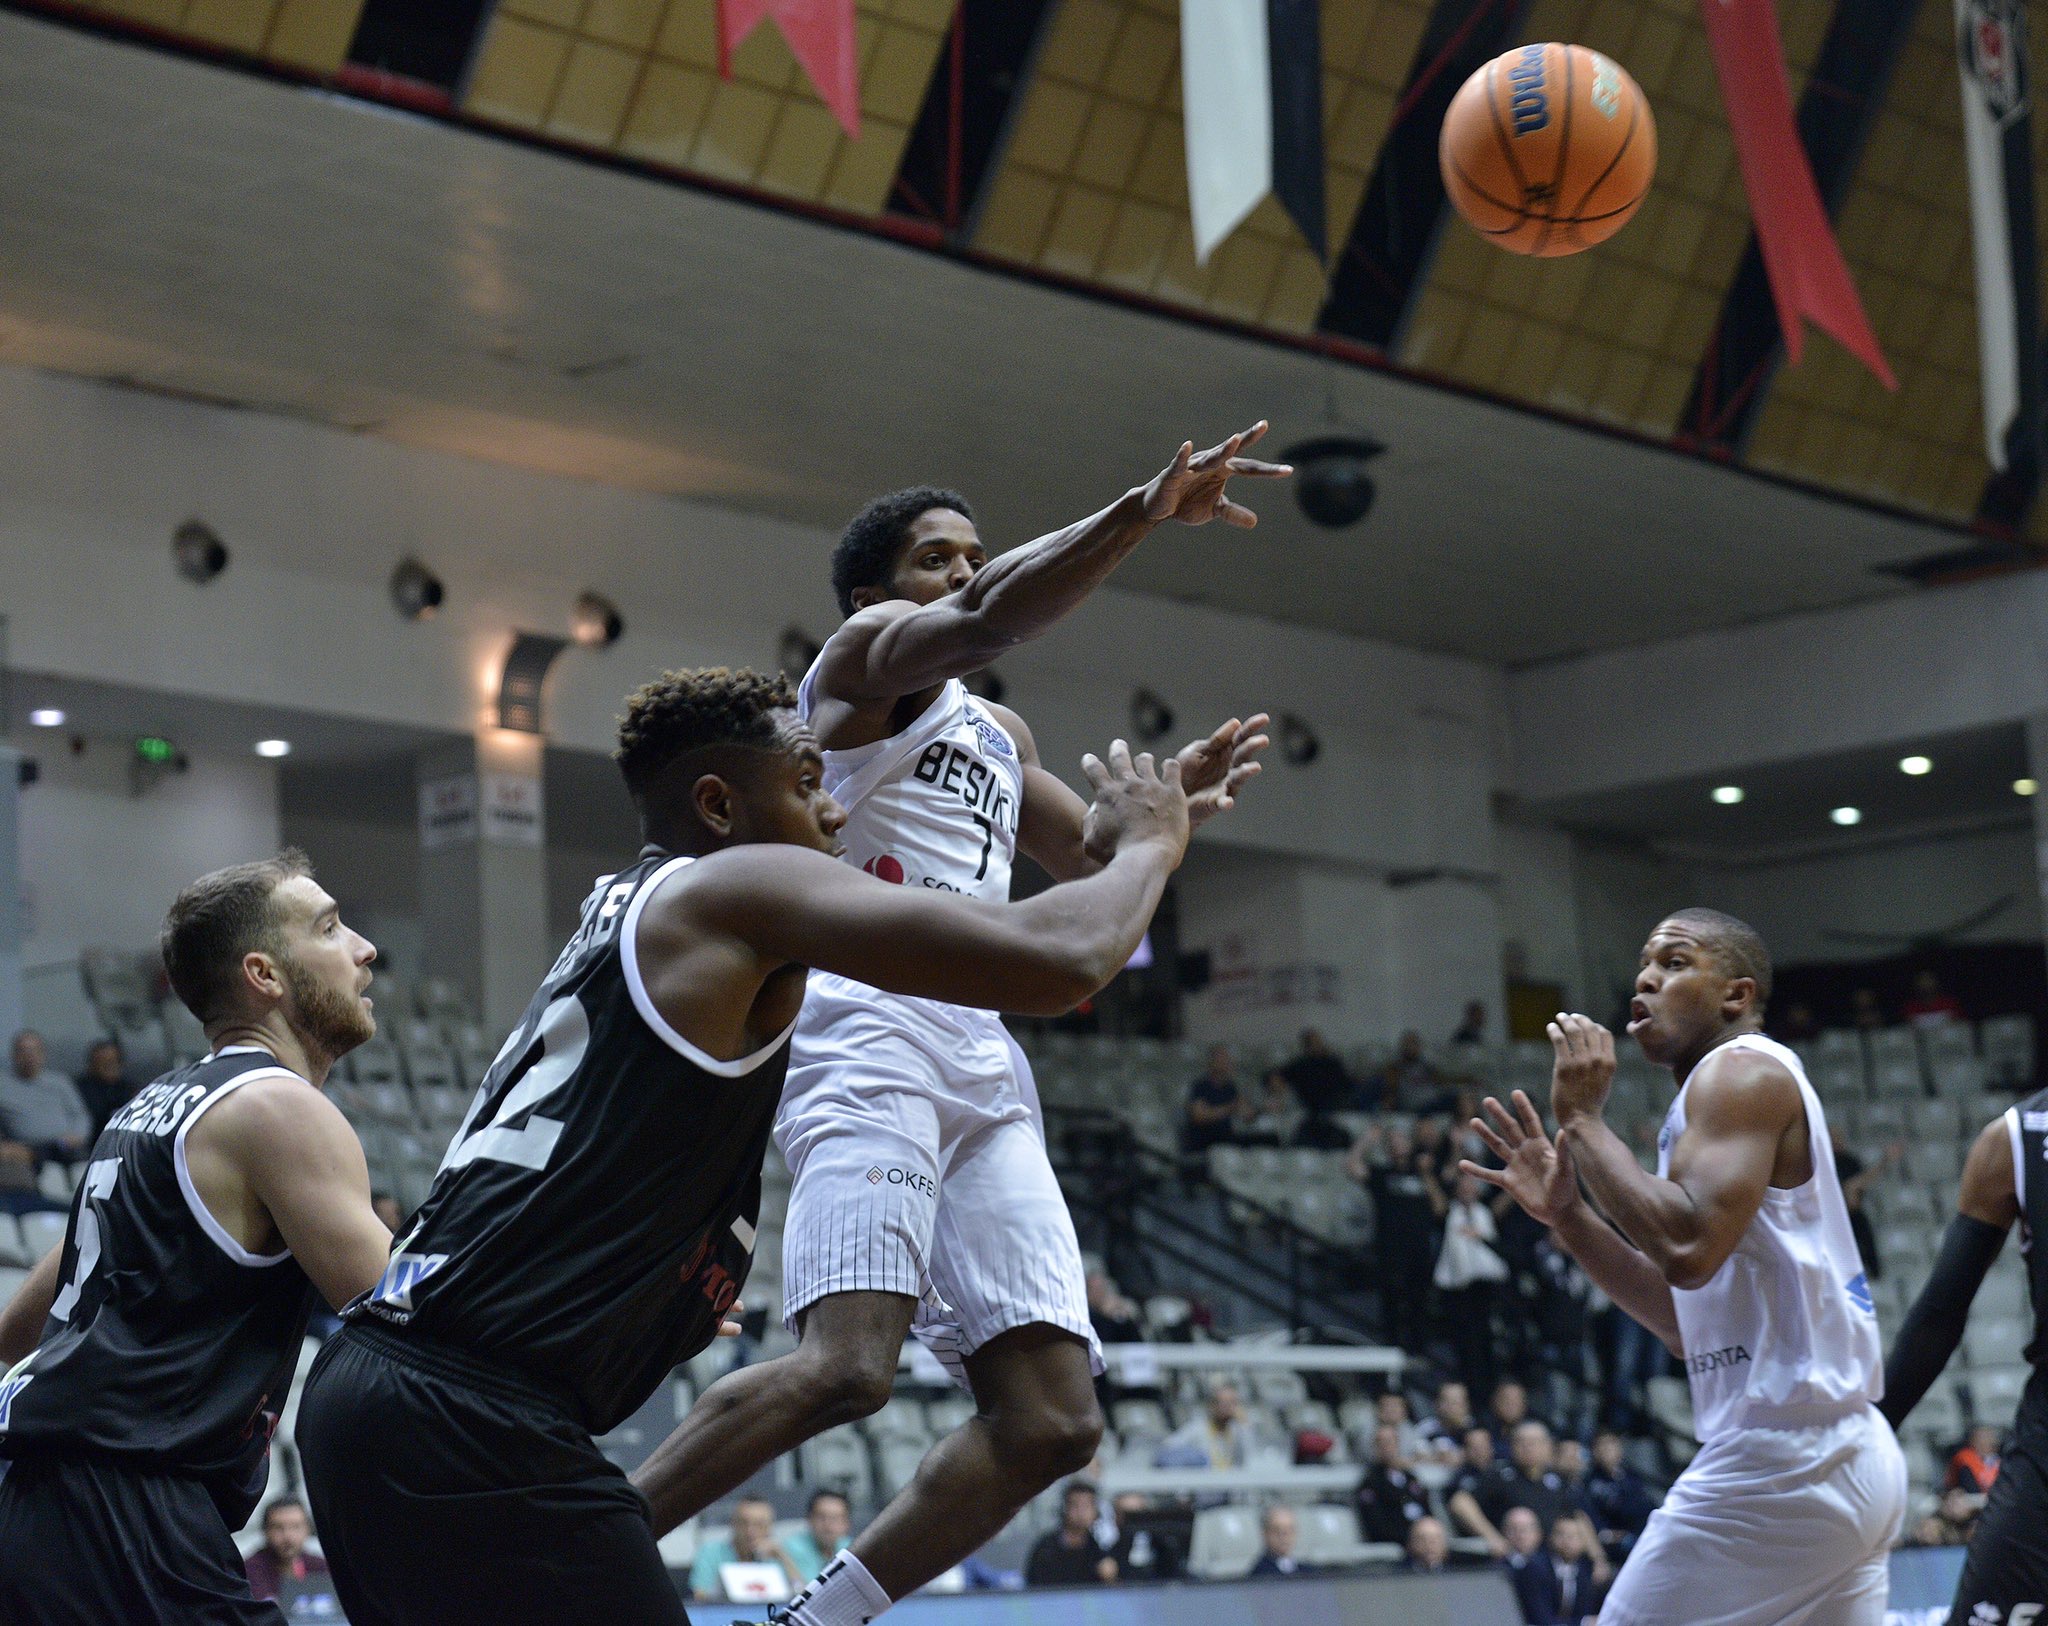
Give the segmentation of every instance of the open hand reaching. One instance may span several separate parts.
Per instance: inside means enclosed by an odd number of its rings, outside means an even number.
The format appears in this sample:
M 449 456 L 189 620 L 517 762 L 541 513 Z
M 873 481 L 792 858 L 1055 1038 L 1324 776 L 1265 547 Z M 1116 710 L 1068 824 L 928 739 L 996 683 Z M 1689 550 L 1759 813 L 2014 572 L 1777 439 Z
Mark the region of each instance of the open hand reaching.
M 1269 424 L 1264 419 L 1207 451 L 1195 452 L 1192 441 L 1184 442 L 1173 462 L 1144 488 L 1144 514 L 1154 525 L 1170 519 L 1197 526 L 1218 518 L 1243 529 L 1256 527 L 1257 514 L 1227 497 L 1225 487 L 1233 475 L 1261 478 L 1280 478 L 1292 475 L 1291 465 L 1269 463 L 1237 455 L 1265 435 Z

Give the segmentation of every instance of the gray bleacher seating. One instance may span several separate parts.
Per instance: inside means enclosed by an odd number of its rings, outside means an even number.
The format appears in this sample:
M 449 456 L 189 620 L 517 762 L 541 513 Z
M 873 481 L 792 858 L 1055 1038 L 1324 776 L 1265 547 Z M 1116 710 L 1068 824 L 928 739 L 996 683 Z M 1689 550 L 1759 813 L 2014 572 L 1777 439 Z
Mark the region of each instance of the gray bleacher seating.
M 1959 1133 L 1955 1101 L 1950 1098 L 1937 1097 L 1930 1099 L 1925 1098 L 1907 1103 L 1906 1122 L 1908 1132 L 1917 1139 L 1949 1141 Z
M 0 1303 L 11 1302 L 23 1284 L 27 1281 L 29 1274 L 27 1269 L 16 1266 L 0 1267 Z
M 462 1089 L 461 1077 L 454 1054 L 442 1043 L 408 1044 L 403 1053 L 405 1069 L 415 1092 L 425 1089 L 439 1089 L 458 1092 Z
M 400 1054 L 395 1044 L 381 1033 L 357 1047 L 347 1057 L 349 1077 L 359 1085 L 394 1084 L 402 1082 L 403 1070 Z
M 1361 1540 L 1355 1510 L 1345 1505 L 1316 1503 L 1296 1508 L 1297 1536 L 1296 1555 L 1303 1563 L 1324 1566 L 1344 1566 L 1364 1561 L 1366 1544 Z M 1401 1550 L 1396 1546 L 1392 1554 L 1398 1559 Z
M 1878 1097 L 1904 1098 L 1920 1095 L 1924 1092 L 1918 1035 L 1910 1026 L 1874 1030 L 1868 1035 L 1871 1093 Z
M 1959 1174 L 1965 1149 L 1951 1136 L 1938 1140 L 1913 1140 L 1908 1143 L 1905 1164 L 1906 1177 L 1931 1185 Z
M 2025 1365 L 2010 1365 L 2002 1367 L 1972 1369 L 1967 1377 L 1976 1420 L 2003 1424 L 2012 1414 L 2033 1374 L 2033 1367 Z
M 1130 1398 L 1112 1402 L 1111 1419 L 1126 1449 L 1135 1449 L 1139 1440 L 1155 1445 L 1172 1432 L 1172 1424 L 1164 1405 L 1154 1399 Z
M 850 1426 L 841 1426 L 817 1435 L 803 1446 L 800 1452 L 805 1480 L 815 1488 L 829 1488 L 840 1492 L 857 1506 L 865 1505 L 874 1495 L 874 1481 L 866 1444 L 857 1430 Z
M 1916 1030 L 1922 1054 L 1930 1070 L 1939 1062 L 1977 1057 L 1976 1037 L 1970 1026 L 1963 1022 L 1945 1022 Z
M 203 1026 L 176 996 L 164 998 L 158 1008 L 173 1062 L 180 1063 L 197 1060 L 208 1053 L 209 1045 Z
M 121 1047 L 124 1062 L 135 1077 L 152 1077 L 166 1070 L 170 1062 L 171 1046 L 154 1004 L 137 1010 L 109 1013 L 108 1025 L 109 1034 Z
M 1895 1178 L 1889 1180 L 1881 1178 L 1869 1188 L 1866 1202 L 1874 1220 L 1889 1225 L 1912 1225 L 1932 1229 L 1945 1221 L 1935 1207 L 1934 1195 L 1930 1187 Z
M 1959 1438 L 1964 1430 L 1966 1421 L 1963 1408 L 1951 1378 L 1944 1376 L 1931 1386 L 1904 1424 L 1904 1431 L 1947 1443 Z
M 1198 1510 L 1194 1519 L 1188 1565 L 1189 1574 L 1202 1579 L 1224 1579 L 1245 1576 L 1262 1548 L 1257 1511 L 1244 1506 L 1226 1505 Z
M 1860 1135 L 1866 1144 L 1889 1142 L 1904 1137 L 1907 1131 L 1904 1102 L 1893 1100 L 1882 1101 L 1874 1100 L 1865 1103 L 1857 1116 Z
M 1855 1030 L 1829 1029 L 1822 1032 L 1814 1044 L 1812 1071 L 1817 1088 L 1824 1077 L 1837 1087 L 1867 1094 L 1867 1063 L 1861 1037 Z
M 37 1187 L 42 1196 L 54 1202 L 68 1205 L 80 1178 L 79 1168 L 53 1159 L 46 1162 L 37 1174 Z
M 926 1406 L 927 1424 L 934 1438 L 942 1437 L 962 1426 L 977 1413 L 972 1398 L 957 1391 L 949 1391 L 929 1401 Z
M 1964 1097 L 1982 1091 L 1992 1079 L 1983 1058 L 1970 1056 L 1945 1059 L 1934 1064 L 1931 1074 L 1935 1089 L 1944 1097 Z
M 2031 1321 L 2023 1317 L 2008 1315 L 1988 1315 L 1979 1313 L 1972 1315 L 1964 1330 L 1964 1350 L 1972 1370 L 2021 1364 L 2024 1359 L 2024 1351 L 2032 1332 Z
M 20 1216 L 19 1225 L 23 1244 L 31 1260 L 39 1261 L 54 1247 L 63 1242 L 68 1223 L 68 1213 L 49 1211 L 36 1211 Z
M 1992 1081 L 2009 1090 L 2017 1090 L 2032 1083 L 2034 1075 L 2035 1037 L 2033 1019 L 2024 1013 L 1986 1019 L 1978 1029 L 1983 1061 Z
M 2009 1247 L 1986 1276 L 1973 1302 L 1972 1315 L 2024 1315 L 2028 1312 L 2029 1298 L 2025 1269 L 2015 1248 Z
M 0 1267 L 29 1267 L 38 1261 L 30 1255 L 21 1233 L 19 1222 L 12 1213 L 0 1212 Z
M 915 1475 L 929 1447 L 925 1442 L 904 1438 L 895 1438 L 881 1442 L 876 1452 L 880 1496 L 892 1499 Z

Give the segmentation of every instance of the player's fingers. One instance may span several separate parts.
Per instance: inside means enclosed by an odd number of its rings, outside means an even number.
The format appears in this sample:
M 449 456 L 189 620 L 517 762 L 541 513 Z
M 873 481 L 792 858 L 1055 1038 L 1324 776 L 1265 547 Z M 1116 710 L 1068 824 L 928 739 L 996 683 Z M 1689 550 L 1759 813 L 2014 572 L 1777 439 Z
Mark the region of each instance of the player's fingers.
M 1233 753 L 1233 761 L 1258 766 L 1250 760 L 1270 745 L 1270 737 L 1263 733 L 1240 737 Z
M 1158 777 L 1163 784 L 1175 790 L 1181 787 L 1183 775 L 1182 766 L 1177 758 L 1170 757 L 1161 765 Z
M 1253 478 L 1278 478 L 1290 476 L 1294 473 L 1292 464 L 1266 462 L 1262 460 L 1239 457 L 1230 458 L 1227 471 L 1232 475 Z
M 1139 778 L 1157 778 L 1154 754 L 1148 751 L 1139 753 L 1134 760 L 1133 767 Z
M 1546 1034 L 1552 1044 L 1555 1052 L 1559 1059 L 1565 1058 L 1569 1049 L 1563 1030 L 1557 1020 L 1546 1024 Z
M 1507 1181 L 1505 1170 L 1492 1170 L 1476 1164 L 1468 1159 L 1461 1159 L 1459 1165 L 1460 1172 L 1468 1174 L 1485 1183 L 1505 1189 Z
M 1541 1119 L 1525 1091 L 1518 1089 L 1513 1092 L 1513 1102 L 1517 1116 L 1526 1135 L 1532 1138 L 1547 1139 Z
M 1254 733 L 1265 730 L 1270 725 L 1271 719 L 1270 714 L 1261 711 L 1244 720 L 1240 730 L 1241 735 Z
M 1267 420 L 1260 419 L 1237 437 L 1240 446 L 1248 446 L 1254 444 L 1264 436 L 1270 427 Z
M 1220 498 L 1216 514 L 1227 523 L 1235 527 L 1248 530 L 1257 527 L 1258 518 L 1255 512 L 1226 498 Z
M 1107 789 L 1112 783 L 1112 776 L 1101 760 L 1094 753 L 1086 753 L 1081 761 L 1082 771 L 1089 781 L 1092 788 L 1098 793 Z
M 1473 1129 L 1490 1151 L 1504 1163 L 1511 1159 L 1513 1150 L 1502 1138 L 1480 1119 L 1475 1117 L 1471 1122 Z
M 1511 1149 L 1524 1138 L 1521 1126 L 1502 1103 L 1489 1095 L 1482 1103 L 1482 1109 L 1494 1130 L 1502 1136 L 1506 1145 Z
M 1130 750 L 1126 741 L 1120 738 L 1112 741 L 1108 751 L 1108 767 L 1113 777 L 1118 780 L 1127 780 L 1133 777 L 1133 764 Z

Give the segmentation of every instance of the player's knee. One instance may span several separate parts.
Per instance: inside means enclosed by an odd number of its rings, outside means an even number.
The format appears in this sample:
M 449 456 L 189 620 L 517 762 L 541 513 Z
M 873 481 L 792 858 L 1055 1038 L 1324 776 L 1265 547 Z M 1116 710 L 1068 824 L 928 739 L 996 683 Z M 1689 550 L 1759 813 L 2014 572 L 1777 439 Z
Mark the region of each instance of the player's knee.
M 858 1355 L 819 1361 L 810 1389 L 821 1426 L 836 1426 L 865 1419 L 882 1410 L 893 1394 L 896 1369 L 894 1357 L 885 1363 L 864 1352 Z
M 1103 1436 L 1103 1416 L 1092 1395 L 1065 1404 L 1050 1398 L 1026 1410 L 1015 1411 L 995 1420 L 1004 1460 L 1010 1463 L 1019 1477 L 1030 1481 L 1034 1493 L 1061 1478 L 1082 1472 L 1093 1461 Z

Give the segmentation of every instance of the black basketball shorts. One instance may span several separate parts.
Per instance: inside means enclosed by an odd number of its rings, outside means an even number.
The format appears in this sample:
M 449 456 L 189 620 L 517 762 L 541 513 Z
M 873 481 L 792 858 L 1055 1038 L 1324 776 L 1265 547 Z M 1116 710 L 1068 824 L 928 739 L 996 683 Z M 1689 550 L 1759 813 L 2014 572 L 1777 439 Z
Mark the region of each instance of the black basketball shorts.
M 1972 1538 L 1950 1616 L 1951 1626 L 2048 1626 L 2048 1475 L 2044 1475 L 2040 1441 L 2023 1444 L 2017 1439 L 2009 1444 Z

